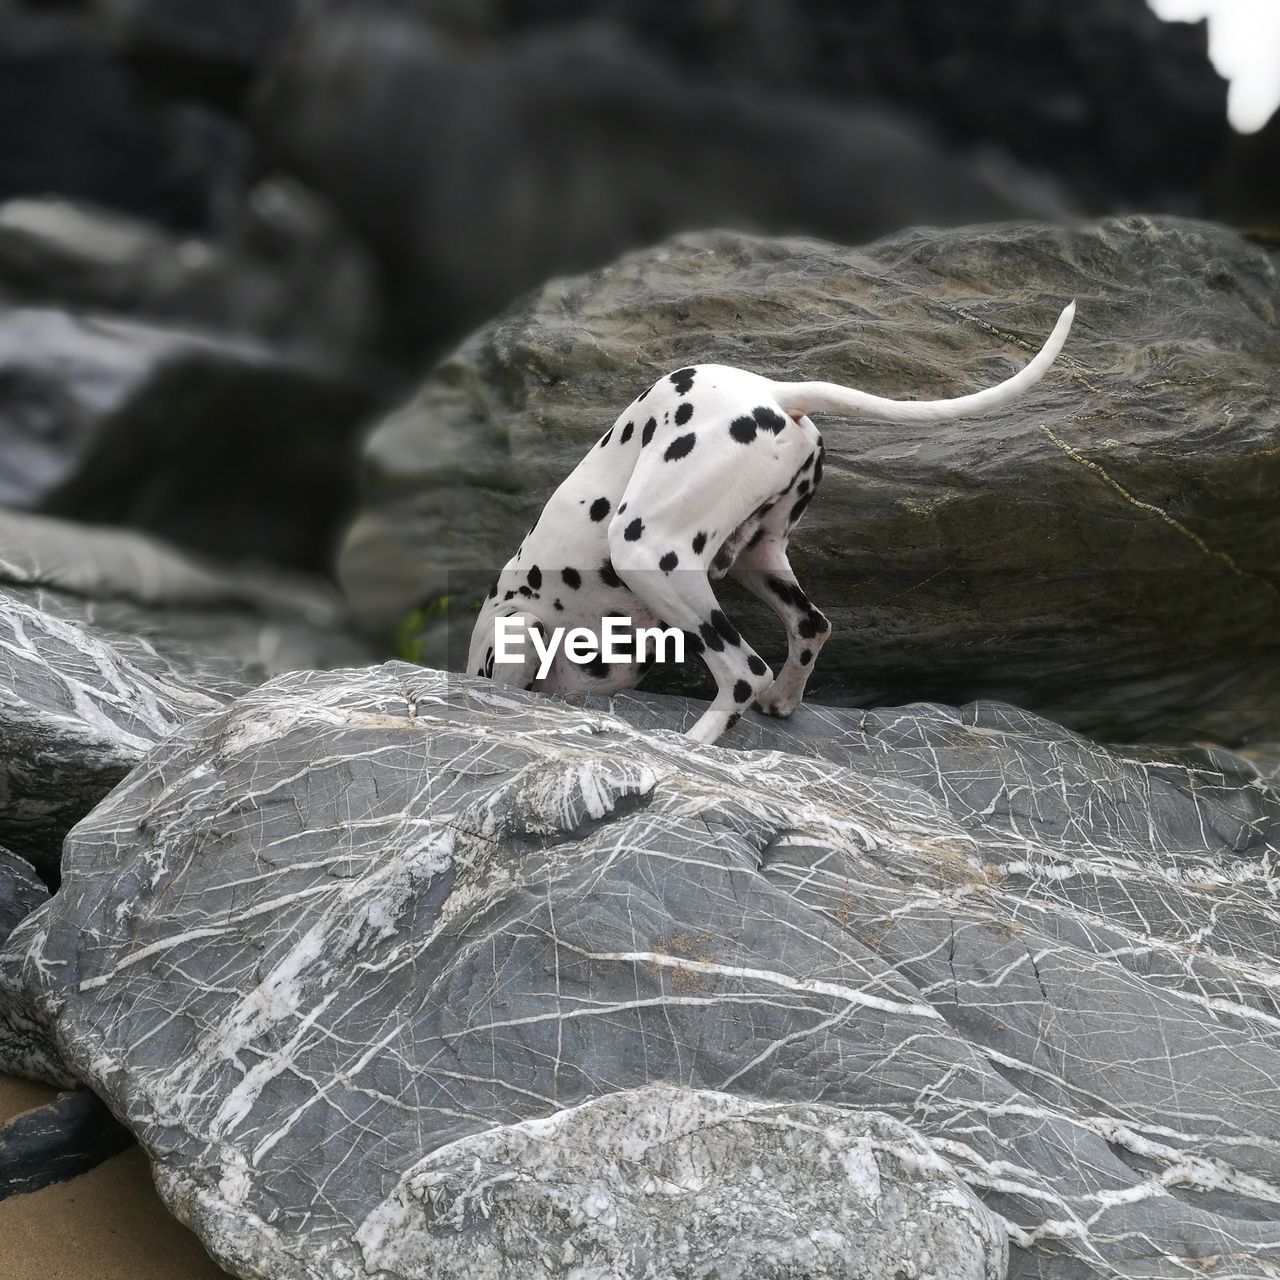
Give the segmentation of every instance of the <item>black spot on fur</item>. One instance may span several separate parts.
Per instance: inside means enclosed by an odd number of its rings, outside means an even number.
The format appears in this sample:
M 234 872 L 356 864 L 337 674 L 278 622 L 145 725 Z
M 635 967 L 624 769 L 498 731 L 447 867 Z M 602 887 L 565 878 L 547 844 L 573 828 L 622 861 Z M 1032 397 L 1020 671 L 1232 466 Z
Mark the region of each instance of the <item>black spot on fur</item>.
M 670 551 L 662 556 L 659 562 L 659 566 L 664 573 L 669 573 L 677 567 L 678 561 L 678 554 L 674 551 Z
M 602 438 L 599 443 L 601 448 L 607 447 L 612 435 L 612 428 L 610 428 Z
M 810 607 L 809 613 L 798 626 L 797 631 L 803 638 L 810 639 L 820 633 L 828 630 L 830 625 L 827 619 L 817 610 Z
M 712 567 L 717 570 L 726 569 L 733 561 L 732 553 L 723 547 L 715 555 Z
M 751 685 L 745 680 L 740 679 L 735 684 L 733 690 L 734 701 L 740 703 L 747 702 L 752 696 L 753 691 Z
M 527 577 L 529 585 L 535 590 L 540 589 L 542 582 L 542 575 L 539 567 L 536 564 L 529 569 Z
M 621 588 L 624 584 L 616 572 L 611 560 L 607 559 L 602 562 L 599 571 L 599 576 L 604 585 L 613 588 Z
M 801 468 L 801 472 L 807 471 L 813 466 L 816 459 L 816 453 L 811 453 Z
M 623 502 L 618 509 L 618 514 L 620 515 L 624 514 L 627 508 L 627 503 Z
M 561 570 L 561 577 L 564 584 L 572 589 L 576 590 L 581 587 L 581 575 L 575 568 L 566 568 Z
M 668 378 L 680 396 L 687 395 L 693 384 L 696 371 L 693 367 L 686 367 L 671 374 Z
M 768 669 L 765 663 L 758 655 L 753 653 L 748 656 L 748 666 L 750 670 L 754 675 L 759 676 L 765 675 Z
M 789 582 L 780 578 L 771 576 L 766 578 L 766 584 L 781 601 L 790 604 L 795 605 L 795 593 L 798 589 Z
M 730 435 L 738 442 L 744 444 L 751 444 L 757 436 L 757 424 L 753 417 L 744 417 L 736 418 L 730 425 Z
M 813 495 L 809 493 L 800 498 L 793 507 L 789 516 L 789 522 L 794 525 L 802 516 L 810 502 Z
M 492 599 L 496 597 L 498 588 L 498 583 L 496 580 L 489 589 L 487 594 L 486 599 Z
M 598 656 L 583 664 L 582 668 L 586 673 L 594 678 L 601 679 L 605 678 L 608 674 L 609 669 L 607 664 L 599 654 Z
M 726 731 L 733 728 L 738 723 L 741 718 L 741 714 L 734 712 L 729 718 L 726 724 Z
M 727 643 L 735 646 L 741 644 L 741 637 L 739 633 L 723 612 L 717 609 L 710 614 L 710 621 L 718 633 Z
M 757 529 L 753 534 L 747 544 L 747 549 L 753 548 L 765 537 L 766 531 L 763 527 Z
M 804 496 L 810 491 L 810 484 L 809 480 L 805 479 L 801 480 L 796 490 L 798 496 Z
M 558 598 L 553 600 L 553 608 L 557 611 L 563 611 L 564 607 L 560 599 Z
M 775 501 L 770 501 L 761 505 L 753 514 L 753 518 L 757 519 L 761 519 L 769 513 L 776 504 Z
M 625 425 L 620 436 L 620 443 L 625 445 L 630 439 L 634 431 L 635 426 L 634 421 L 628 421 Z
M 521 586 L 519 589 L 519 595 L 526 598 L 532 598 L 534 593 L 528 586 Z
M 641 519 L 637 517 L 627 525 L 624 534 L 624 538 L 628 541 L 638 541 L 642 535 L 643 525 Z
M 677 409 L 674 415 L 674 420 L 677 425 L 684 425 L 689 421 L 693 414 L 694 408 L 691 402 L 683 402 Z
M 705 548 L 707 537 L 705 532 L 700 531 L 696 534 L 691 543 L 692 549 L 695 554 L 701 554 Z
M 806 648 L 801 651 L 799 657 L 799 661 L 802 666 L 807 666 L 812 661 L 813 655 L 812 651 Z
M 686 651 L 689 656 L 696 657 L 700 656 L 704 651 L 705 647 L 704 643 L 700 636 L 692 632 L 685 632 Z
M 642 446 L 647 446 L 652 440 L 657 425 L 656 418 L 650 417 L 647 421 L 642 431 Z
M 511 600 L 516 594 L 514 590 L 506 592 L 503 598 L 504 602 Z
M 637 398 L 637 402 L 642 401 L 645 399 L 652 389 L 652 387 L 645 389 Z M 654 384 L 655 386 L 658 384 Z
M 753 412 L 753 418 L 762 430 L 770 430 L 776 435 L 782 431 L 787 424 L 788 419 L 767 406 L 759 406 Z
M 590 508 L 590 516 L 593 521 L 597 522 L 601 521 L 608 515 L 612 505 L 606 497 L 600 497 L 593 502 Z
M 819 446 L 818 455 L 814 470 L 813 483 L 814 490 L 822 479 L 825 451 L 820 442 Z
M 711 623 L 707 622 L 699 625 L 699 633 L 706 648 L 716 652 L 722 652 L 724 648 L 724 641 Z
M 679 460 L 687 456 L 693 449 L 696 442 L 696 433 L 688 433 L 673 440 L 664 452 L 664 460 L 669 461 Z

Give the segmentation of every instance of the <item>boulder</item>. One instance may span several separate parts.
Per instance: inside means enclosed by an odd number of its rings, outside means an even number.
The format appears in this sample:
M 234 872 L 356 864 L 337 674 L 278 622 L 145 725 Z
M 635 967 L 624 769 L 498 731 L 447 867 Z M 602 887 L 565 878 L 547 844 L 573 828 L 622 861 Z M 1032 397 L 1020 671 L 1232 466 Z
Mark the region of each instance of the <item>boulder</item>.
M 0 503 L 96 523 L 129 525 L 210 554 L 325 571 L 355 499 L 353 472 L 361 427 L 375 400 L 369 387 L 314 359 L 283 354 L 260 344 L 43 307 L 0 310 L 0 450 L 7 461 L 0 482 Z
M 102 1096 L 142 1140 L 164 1199 L 233 1274 L 286 1279 L 616 1275 L 623 1255 L 636 1275 L 894 1275 L 836 1269 L 911 1233 L 915 1274 L 998 1275 L 1003 1232 L 1013 1280 L 1174 1280 L 1228 1258 L 1234 1275 L 1265 1276 L 1274 1250 L 1280 1143 L 1280 1048 L 1272 997 L 1280 975 L 1280 927 L 1271 890 L 1280 796 L 1245 758 L 1225 750 L 1111 751 L 1034 715 L 995 703 L 866 711 L 805 707 L 786 725 L 749 715 L 719 747 L 697 747 L 675 734 L 700 708 L 642 695 L 579 705 L 398 663 L 371 670 L 284 675 L 179 728 L 68 836 L 62 890 L 0 952 L 0 992 L 33 1008 L 72 1072 Z M 927 1270 L 920 1241 L 955 1247 L 960 1269 Z M 739 1271 L 708 1259 L 731 1226 Z M 547 1247 L 536 1253 L 522 1224 L 538 1223 Z
M 898 232 L 863 249 L 724 233 L 685 234 L 585 277 L 553 281 L 471 336 L 428 377 L 415 398 L 376 427 L 365 445 L 364 506 L 343 549 L 339 572 L 359 618 L 389 631 L 411 611 L 452 596 L 459 609 L 453 640 L 419 648 L 438 665 L 461 665 L 473 602 L 483 594 L 555 488 L 638 392 L 663 373 L 687 364 L 719 361 L 783 379 L 827 379 L 895 398 L 936 398 L 977 390 L 1010 375 L 1043 342 L 1063 304 L 1075 297 L 1079 311 L 1064 354 L 1039 387 L 1000 412 L 956 422 L 916 426 L 818 417 L 827 440 L 826 478 L 792 545 L 798 578 L 835 625 L 809 688 L 814 701 L 855 706 L 995 696 L 1106 738 L 1233 741 L 1275 735 L 1280 722 L 1280 463 L 1272 408 L 1280 395 L 1275 322 L 1280 296 L 1272 258 L 1230 230 L 1195 221 L 1130 217 L 1065 228 L 1026 224 Z M 784 653 L 777 621 L 728 587 L 725 605 L 768 659 Z
M 730 226 L 769 231 L 802 231 L 855 242 L 913 221 L 948 225 L 994 218 L 1061 213 L 1064 202 L 987 173 L 983 166 L 936 144 L 924 129 L 874 105 L 836 110 L 770 90 L 721 86 L 681 73 L 628 42 L 591 29 L 556 32 L 490 49 L 451 41 L 383 6 L 346 5 L 321 14 L 285 51 L 263 86 L 257 113 L 258 130 L 275 159 L 332 200 L 387 264 L 401 324 L 431 346 L 452 341 L 549 275 L 601 265 L 620 252 L 690 226 Z M 760 155 L 769 155 L 768 176 L 761 175 Z
M 97 1097 L 86 1090 L 62 1092 L 54 1101 L 38 1107 L 0 1125 L 0 1198 L 33 1192 L 51 1184 L 81 1175 L 133 1144 L 132 1136 Z M 3 1050 L 3 1034 L 0 1030 L 0 1054 Z
M 310 581 L 275 574 L 228 571 L 200 563 L 140 535 L 0 512 L 0 837 L 54 878 L 64 833 L 125 775 L 151 747 L 192 715 L 217 708 L 248 687 L 282 670 L 360 662 L 368 655 L 345 630 L 343 611 L 331 591 Z
M 636 5 L 626 0 L 507 0 L 501 4 L 451 4 L 446 0 L 415 0 L 419 7 L 444 21 L 480 9 L 490 38 L 509 41 L 536 30 L 580 21 L 616 23 L 682 76 L 725 85 L 768 86 L 770 94 L 802 93 L 834 105 L 884 104 L 926 121 L 954 145 L 998 148 L 1026 164 L 1054 174 L 1088 208 L 1100 213 L 1126 208 L 1203 212 L 1198 202 L 1227 142 L 1226 84 L 1208 62 L 1205 24 L 1162 22 L 1145 0 L 992 0 L 979 4 L 905 4 L 900 0 L 811 0 L 799 7 L 787 0 L 689 6 L 676 1 Z
M 0 206 L 0 294 L 12 304 L 26 306 L 54 304 L 78 310 L 170 322 L 282 344 L 348 354 L 370 337 L 374 304 L 371 268 L 358 249 L 346 244 L 317 201 L 311 200 L 294 184 L 276 181 L 260 183 L 252 195 L 256 221 L 244 227 L 244 238 L 272 231 L 271 255 L 246 253 L 216 240 L 177 235 L 154 224 L 121 213 L 56 198 L 17 198 Z

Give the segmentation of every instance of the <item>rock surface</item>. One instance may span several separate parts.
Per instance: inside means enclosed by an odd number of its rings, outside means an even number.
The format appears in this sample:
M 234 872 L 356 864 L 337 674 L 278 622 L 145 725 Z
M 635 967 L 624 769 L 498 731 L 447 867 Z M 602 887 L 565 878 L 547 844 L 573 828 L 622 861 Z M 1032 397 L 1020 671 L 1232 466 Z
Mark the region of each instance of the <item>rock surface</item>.
M 79 1090 L 65 1093 L 52 1102 L 25 1113 L 0 1126 L 0 1200 L 12 1195 L 29 1193 L 88 1171 L 133 1144 L 132 1134 L 115 1120 L 105 1105 L 91 1092 Z
M 792 542 L 798 578 L 835 625 L 809 688 L 814 700 L 856 705 L 998 697 L 1107 738 L 1236 741 L 1280 726 L 1280 457 L 1275 448 L 1277 274 L 1269 256 L 1228 229 L 1176 219 L 1123 218 L 1063 230 L 1036 224 L 900 232 L 863 249 L 717 233 L 686 235 L 585 277 L 552 282 L 466 341 L 367 441 L 364 508 L 343 549 L 340 573 L 359 617 L 388 629 L 423 602 L 450 595 L 465 606 L 482 595 L 556 486 L 628 403 L 657 376 L 688 363 L 721 362 L 788 379 L 827 379 L 895 398 L 931 398 L 973 391 L 1011 374 L 1043 340 L 1062 306 L 1075 297 L 1079 311 L 1065 353 L 1045 381 L 1017 403 L 985 417 L 923 426 L 819 418 L 829 458 L 822 489 Z M 782 656 L 775 619 L 725 589 L 726 607 L 768 659 Z M 436 665 L 457 665 L 467 648 L 460 644 L 423 650 Z
M 345 631 L 342 609 L 332 594 L 308 580 L 262 573 L 230 573 L 194 561 L 141 535 L 0 512 L 0 829 L 0 837 L 50 875 L 56 877 L 62 836 L 157 742 L 192 715 L 217 708 L 253 684 L 283 670 L 361 662 L 368 655 Z
M 0 847 L 0 943 L 6 938 L 20 921 L 49 897 L 48 890 L 36 874 L 34 868 L 25 860 Z
M 354 467 L 361 427 L 373 401 L 368 389 L 330 369 L 253 343 L 42 307 L 0 311 L 0 450 L 7 461 L 0 482 L 0 503 L 98 523 L 130 525 L 211 554 L 264 560 L 322 571 L 328 569 L 334 544 L 354 502 Z
M 529 1277 L 663 1275 L 790 1280 L 807 1276 L 860 1280 L 897 1275 L 944 1276 L 951 1280 L 1006 1280 L 1008 1243 L 1001 1223 L 955 1180 L 948 1167 L 906 1125 L 887 1116 L 812 1104 L 763 1104 L 740 1097 L 673 1086 L 651 1086 L 614 1093 L 542 1119 L 498 1127 L 439 1148 L 406 1173 L 384 1206 L 367 1218 L 356 1236 L 367 1268 L 396 1276 Z
M 1231 1275 L 1263 1277 L 1273 1265 L 1280 1186 L 1280 1049 L 1272 994 L 1280 975 L 1280 925 L 1273 897 L 1280 796 L 1244 757 L 1224 751 L 1109 751 L 1032 715 L 992 703 L 861 712 L 805 707 L 786 725 L 748 716 L 721 748 L 698 748 L 653 726 L 681 727 L 699 708 L 639 695 L 584 708 L 401 664 L 366 671 L 284 676 L 179 729 L 68 837 L 62 891 L 16 931 L 0 958 L 0 991 L 34 1009 L 73 1073 L 108 1100 L 145 1144 L 167 1203 L 237 1275 L 352 1279 L 373 1259 L 392 1277 L 501 1275 L 479 1265 L 519 1213 L 606 1210 L 595 1186 L 551 1186 L 538 1210 L 519 1187 L 541 1124 L 583 1130 L 565 1109 L 598 1103 L 616 1137 L 623 1091 L 667 1083 L 772 1105 L 887 1114 L 907 1125 L 1003 1222 L 1014 1280 L 1173 1280 L 1228 1259 Z M 519 1155 L 488 1222 L 471 1215 L 461 1178 L 495 1153 Z M 599 1216 L 581 1239 L 654 1239 L 623 1200 L 613 1229 Z M 609 1144 L 584 1137 L 562 1160 L 609 1163 Z M 430 1258 L 420 1267 L 408 1237 L 377 1233 L 400 1214 Z M 477 1251 L 459 1255 L 455 1208 Z M 651 1258 L 654 1276 L 680 1272 L 665 1254 Z M 679 1183 L 691 1206 L 714 1186 Z M 740 1247 L 766 1246 L 747 1219 Z

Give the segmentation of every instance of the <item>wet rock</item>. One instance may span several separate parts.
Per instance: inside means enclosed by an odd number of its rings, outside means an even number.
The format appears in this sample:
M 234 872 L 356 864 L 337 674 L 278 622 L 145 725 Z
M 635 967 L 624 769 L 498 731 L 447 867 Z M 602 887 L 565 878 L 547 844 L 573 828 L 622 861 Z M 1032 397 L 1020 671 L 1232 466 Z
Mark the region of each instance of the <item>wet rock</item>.
M 1026 224 L 900 232 L 862 249 L 716 233 L 684 235 L 586 277 L 554 281 L 469 338 L 368 438 L 363 509 L 343 550 L 339 571 L 359 617 L 389 630 L 422 603 L 453 596 L 464 634 L 474 619 L 465 606 L 481 597 L 555 488 L 631 400 L 656 377 L 688 363 L 723 362 L 785 379 L 827 379 L 895 398 L 938 398 L 978 389 L 1006 377 L 1039 346 L 1065 302 L 1078 299 L 1076 322 L 1060 364 L 1027 396 L 994 415 L 923 426 L 819 418 L 827 443 L 826 478 L 791 547 L 799 579 L 835 625 L 809 688 L 813 700 L 852 706 L 996 696 L 1109 739 L 1227 740 L 1273 735 L 1280 715 L 1280 507 L 1272 406 L 1280 393 L 1275 355 L 1276 274 L 1269 256 L 1228 229 L 1184 220 L 1125 218 L 1065 229 Z M 726 586 L 725 605 L 768 660 L 784 653 L 776 620 Z M 466 655 L 465 634 L 423 649 L 440 666 Z
M 807 232 L 855 242 L 907 223 L 949 224 L 1060 211 L 1062 204 L 1007 189 L 971 162 L 935 145 L 922 130 L 875 106 L 835 111 L 770 92 L 714 86 L 599 32 L 572 30 L 478 54 L 473 45 L 459 49 L 419 24 L 375 10 L 326 16 L 289 47 L 264 88 L 258 112 L 259 131 L 280 160 L 335 203 L 380 254 L 398 288 L 399 322 L 426 343 L 453 340 L 547 275 L 599 265 L 626 249 L 691 225 Z M 770 156 L 767 178 L 760 171 L 760 155 Z
M 108 1108 L 92 1093 L 81 1090 L 62 1094 L 54 1101 L 25 1113 L 0 1126 L 0 1200 L 12 1195 L 36 1191 L 46 1186 L 79 1176 L 133 1144 L 132 1134 L 114 1118 Z M 0 1037 L 0 1054 L 4 1043 Z
M 311 581 L 267 573 L 233 572 L 199 563 L 140 535 L 0 512 L 0 838 L 56 877 L 62 838 L 155 744 L 191 716 L 219 707 L 253 684 L 281 671 L 300 667 L 337 666 L 365 660 L 365 650 L 346 630 L 345 615 L 331 592 Z
M 46 308 L 17 308 L 0 312 L 0 446 L 6 464 L 0 476 L 0 503 L 96 523 L 128 525 L 211 554 L 327 571 L 334 544 L 354 502 L 354 465 L 360 428 L 375 398 L 364 384 L 314 360 L 291 357 L 253 343 Z
M 699 708 L 643 695 L 580 706 L 398 663 L 374 670 L 286 675 L 179 729 L 68 837 L 62 890 L 0 953 L 0 991 L 30 1004 L 74 1072 L 122 1114 L 147 1149 L 164 1199 L 234 1274 L 342 1278 L 378 1266 L 388 1277 L 572 1274 L 566 1253 L 532 1261 L 508 1227 L 533 1212 L 608 1256 L 645 1241 L 653 1275 L 682 1274 L 676 1226 L 721 1189 L 754 1177 L 741 1153 L 782 1176 L 739 1223 L 735 1247 L 757 1261 L 800 1235 L 772 1231 L 785 1204 L 797 1205 L 816 1251 L 850 1220 L 845 1188 L 813 1182 L 800 1193 L 773 1145 L 780 1123 L 822 1115 L 821 1128 L 796 1130 L 796 1151 L 823 1163 L 883 1112 L 928 1146 L 917 1177 L 887 1183 L 929 1197 L 938 1171 L 959 1177 L 1008 1236 L 1013 1280 L 1173 1279 L 1223 1256 L 1242 1274 L 1262 1275 L 1274 1248 L 1280 1141 L 1280 1060 L 1272 997 L 1280 970 L 1280 927 L 1272 893 L 1280 798 L 1244 757 L 1218 749 L 1172 755 L 1106 749 L 1025 712 L 993 703 L 861 711 L 803 707 L 789 725 L 748 716 L 721 748 L 699 748 L 653 724 L 682 725 Z M 659 1211 L 616 1192 L 661 1131 Z M 969 1215 L 971 1202 L 953 1192 L 935 1198 L 921 1231 Z M 528 1180 L 560 1133 L 553 1160 L 569 1177 L 535 1189 Z M 679 1085 L 669 1108 L 636 1109 L 634 1089 Z M 720 1137 L 691 1138 L 715 1106 L 736 1117 Z M 910 1144 L 893 1135 L 874 1155 L 879 1174 Z M 866 1243 L 891 1220 L 869 1214 Z M 704 1179 L 681 1172 L 699 1151 Z

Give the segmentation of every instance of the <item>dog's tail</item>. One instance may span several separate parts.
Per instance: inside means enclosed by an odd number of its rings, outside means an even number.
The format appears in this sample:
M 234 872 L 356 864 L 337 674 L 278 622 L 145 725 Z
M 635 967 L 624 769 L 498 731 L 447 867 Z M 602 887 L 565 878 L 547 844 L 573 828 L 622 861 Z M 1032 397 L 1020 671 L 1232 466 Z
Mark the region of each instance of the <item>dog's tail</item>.
M 793 382 L 773 383 L 774 393 L 779 404 L 787 413 L 833 412 L 884 420 L 907 422 L 941 421 L 988 411 L 1008 403 L 1041 380 L 1063 347 L 1073 321 L 1075 306 L 1074 300 L 1062 312 L 1051 334 L 1039 352 L 1023 369 L 1005 381 L 979 392 L 955 398 L 931 401 L 896 401 L 827 382 Z

